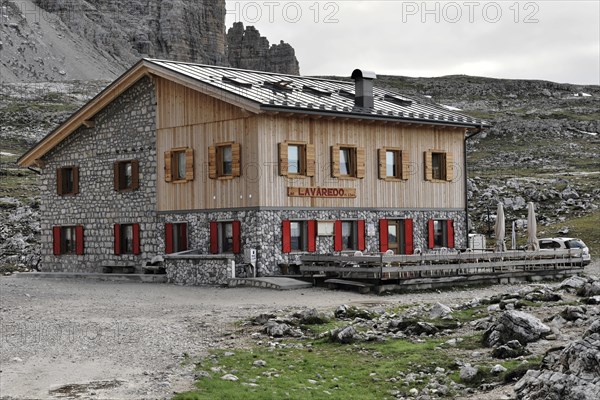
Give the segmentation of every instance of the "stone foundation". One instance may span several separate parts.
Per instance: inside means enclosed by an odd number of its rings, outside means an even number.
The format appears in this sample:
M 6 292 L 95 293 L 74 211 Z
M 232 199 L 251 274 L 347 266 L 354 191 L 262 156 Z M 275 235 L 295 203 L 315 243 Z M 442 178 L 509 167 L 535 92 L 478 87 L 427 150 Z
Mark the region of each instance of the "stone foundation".
M 206 285 L 223 285 L 227 284 L 228 280 L 234 277 L 234 255 L 203 255 L 195 253 L 187 253 L 185 252 L 172 255 L 166 255 L 164 263 L 168 282 L 177 285 L 191 286 Z

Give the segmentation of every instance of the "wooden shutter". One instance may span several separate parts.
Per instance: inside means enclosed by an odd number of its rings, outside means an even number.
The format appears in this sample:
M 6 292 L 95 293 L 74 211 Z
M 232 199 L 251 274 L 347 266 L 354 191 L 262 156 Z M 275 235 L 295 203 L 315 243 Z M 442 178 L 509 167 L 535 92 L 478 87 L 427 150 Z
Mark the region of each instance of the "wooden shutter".
M 405 219 L 404 222 L 404 229 L 405 249 L 405 253 L 410 255 L 414 253 L 413 229 L 413 220 L 411 219 Z
M 208 149 L 208 154 L 209 174 L 209 178 L 212 179 L 217 179 L 217 168 L 216 151 L 216 147 L 211 145 Z
M 120 255 L 121 253 L 121 229 L 120 224 L 115 224 L 114 227 L 114 254 L 116 255 Z
M 219 253 L 218 233 L 219 229 L 218 222 L 214 221 L 210 222 L 210 253 L 215 254 Z
M 180 239 L 179 244 L 180 242 L 180 247 L 177 251 L 184 251 L 188 249 L 188 236 L 187 227 L 188 229 L 187 223 L 183 223 L 178 225 L 179 227 L 179 231 Z
M 61 228 L 58 226 L 54 226 L 52 230 L 53 234 L 53 253 L 56 257 L 57 256 L 61 254 Z
M 78 225 L 75 227 L 76 239 L 76 255 L 84 255 L 84 229 L 82 225 Z
M 361 179 L 365 177 L 366 173 L 366 162 L 365 149 L 361 147 L 355 149 L 356 153 L 356 177 Z
M 166 254 L 170 254 L 174 252 L 173 245 L 173 224 L 171 223 L 166 223 L 165 226 L 165 252 Z
M 233 177 L 237 177 L 241 176 L 241 145 L 238 143 L 233 143 L 232 145 L 231 143 L 232 151 L 232 175 Z
M 342 221 L 340 220 L 336 220 L 334 224 L 334 251 L 342 251 L 343 246 L 342 243 L 343 242 L 342 237 Z
M 232 221 L 233 241 L 233 248 L 232 250 L 234 254 L 239 254 L 241 251 L 241 224 L 239 220 L 234 220 L 236 221 Z
M 340 175 L 340 156 L 339 154 L 340 150 L 340 146 L 335 145 L 337 146 L 331 146 L 331 176 L 335 178 L 339 177 Z
M 132 173 L 132 182 L 131 189 L 136 191 L 139 187 L 139 161 L 137 160 L 133 160 L 131 161 Z
M 380 148 L 382 149 L 378 149 L 378 163 L 379 179 L 386 179 L 387 175 L 386 158 L 386 148 Z
M 282 176 L 287 176 L 288 174 L 288 144 L 284 142 L 283 143 L 279 143 L 279 175 Z
M 56 170 L 56 179 L 57 187 L 56 185 L 58 195 L 63 195 L 63 175 L 61 167 Z
M 388 249 L 388 220 L 386 219 L 380 219 L 379 222 L 379 230 L 380 248 L 380 252 L 386 252 Z
M 136 223 L 137 224 L 133 224 L 132 228 L 133 232 L 133 255 L 137 255 L 141 254 L 140 237 L 140 225 Z
M 167 151 L 165 152 L 164 153 L 164 167 L 165 181 L 167 182 L 171 182 L 173 181 L 172 168 L 172 158 L 173 154 L 171 151 Z
M 74 194 L 74 195 L 79 193 L 79 167 L 75 166 L 76 167 L 72 167 L 73 175 L 73 190 L 72 194 Z
M 446 181 L 453 181 L 454 179 L 454 158 L 452 153 L 445 153 L 446 169 Z
M 447 220 L 447 247 L 450 248 L 454 248 L 455 246 L 455 240 L 453 220 Z
M 185 150 L 186 170 L 186 181 L 190 181 L 194 180 L 194 152 L 193 148 L 188 148 Z
M 429 220 L 428 223 L 428 247 L 429 249 L 433 249 L 435 247 L 434 236 L 434 220 Z
M 115 161 L 113 165 L 113 178 L 114 190 L 119 192 L 120 188 L 120 174 L 119 161 Z
M 317 221 L 313 220 L 309 220 L 308 222 L 307 220 L 307 251 L 310 252 L 316 252 L 316 248 L 317 226 Z
M 288 220 L 283 220 L 282 223 L 282 252 L 285 253 L 290 253 L 291 251 L 291 222 Z
M 306 144 L 306 176 L 310 177 L 314 177 L 316 173 L 316 152 L 315 145 L 313 144 Z
M 357 224 L 357 246 L 358 250 L 363 251 L 364 251 L 366 247 L 365 240 L 365 220 L 358 220 L 356 226 Z
M 409 152 L 406 150 L 402 150 L 401 153 L 401 166 L 402 170 L 401 175 L 401 179 L 406 180 L 408 180 L 410 172 L 410 161 Z
M 424 179 L 427 181 L 432 181 L 433 179 L 433 173 L 432 156 L 432 152 L 430 151 L 425 151 L 424 154 L 424 168 L 425 174 Z

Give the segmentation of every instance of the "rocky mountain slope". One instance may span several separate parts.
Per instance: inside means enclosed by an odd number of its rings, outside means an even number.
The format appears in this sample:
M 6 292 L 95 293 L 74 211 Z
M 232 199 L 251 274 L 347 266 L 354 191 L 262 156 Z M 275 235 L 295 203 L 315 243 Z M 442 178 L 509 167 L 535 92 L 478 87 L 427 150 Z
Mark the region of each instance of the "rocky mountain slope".
M 292 46 L 283 43 L 273 46 L 252 27 L 245 29 L 240 22 L 226 33 L 225 18 L 225 0 L 180 0 L 172 1 L 150 0 L 69 0 L 1 0 L 0 8 L 0 82 L 41 82 L 71 80 L 113 80 L 142 57 L 149 57 L 266 70 L 289 73 L 298 73 L 298 63 Z M 228 52 L 228 43 L 233 51 Z

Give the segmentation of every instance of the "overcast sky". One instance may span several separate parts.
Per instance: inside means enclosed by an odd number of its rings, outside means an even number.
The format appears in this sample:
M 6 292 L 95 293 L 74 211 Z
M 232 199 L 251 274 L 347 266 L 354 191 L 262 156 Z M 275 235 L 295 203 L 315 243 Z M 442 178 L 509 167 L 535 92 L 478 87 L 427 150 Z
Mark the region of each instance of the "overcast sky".
M 255 26 L 272 44 L 282 40 L 294 46 L 302 75 L 338 75 L 349 76 L 354 68 L 364 68 L 383 75 L 436 76 L 459 74 L 518 79 L 538 79 L 581 84 L 600 84 L 600 0 L 566 1 L 557 0 L 535 1 L 360 1 L 347 0 L 329 1 L 261 1 L 227 0 L 227 27 L 236 21 Z

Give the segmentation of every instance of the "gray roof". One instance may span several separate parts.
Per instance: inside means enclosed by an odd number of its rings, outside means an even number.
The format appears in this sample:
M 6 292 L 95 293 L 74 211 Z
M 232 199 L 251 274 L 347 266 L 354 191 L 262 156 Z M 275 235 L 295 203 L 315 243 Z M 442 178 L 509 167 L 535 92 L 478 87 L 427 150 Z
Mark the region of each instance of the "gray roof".
M 434 104 L 420 103 L 412 98 L 376 87 L 374 89 L 374 108 L 357 107 L 354 103 L 354 82 L 255 71 L 154 59 L 145 59 L 145 61 L 217 88 L 258 104 L 261 110 L 270 111 L 279 111 L 342 116 L 358 118 L 378 119 L 442 125 L 473 127 L 487 127 L 489 123 Z

